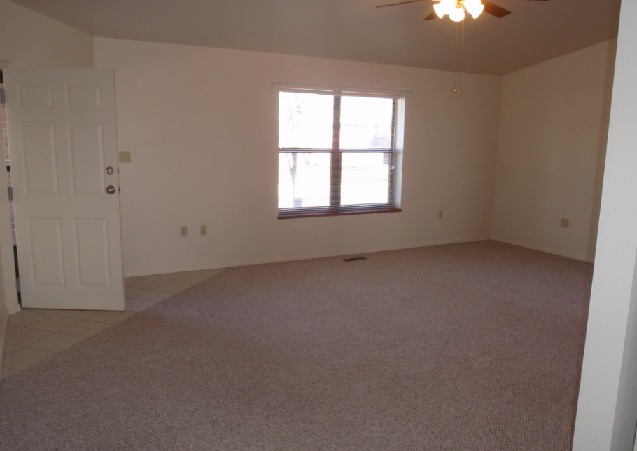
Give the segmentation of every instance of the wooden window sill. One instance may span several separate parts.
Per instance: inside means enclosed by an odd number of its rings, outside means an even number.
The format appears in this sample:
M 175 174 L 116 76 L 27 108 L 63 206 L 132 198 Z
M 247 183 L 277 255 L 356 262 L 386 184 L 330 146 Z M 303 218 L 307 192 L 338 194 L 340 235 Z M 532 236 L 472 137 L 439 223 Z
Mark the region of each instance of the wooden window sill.
M 291 219 L 300 218 L 317 217 L 340 216 L 371 214 L 394 213 L 403 212 L 400 208 L 393 207 L 391 208 L 370 208 L 334 210 L 317 210 L 299 211 L 284 213 L 279 212 L 278 219 Z

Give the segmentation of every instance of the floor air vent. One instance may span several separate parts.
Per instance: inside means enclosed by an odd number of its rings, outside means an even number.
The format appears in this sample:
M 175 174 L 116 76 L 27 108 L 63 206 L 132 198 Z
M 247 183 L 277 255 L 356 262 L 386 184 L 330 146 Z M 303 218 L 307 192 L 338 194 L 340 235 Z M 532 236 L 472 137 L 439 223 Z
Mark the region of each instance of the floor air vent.
M 367 258 L 362 256 L 358 256 L 356 257 L 352 257 L 346 258 L 342 261 L 347 262 L 358 261 L 363 260 L 367 260 Z

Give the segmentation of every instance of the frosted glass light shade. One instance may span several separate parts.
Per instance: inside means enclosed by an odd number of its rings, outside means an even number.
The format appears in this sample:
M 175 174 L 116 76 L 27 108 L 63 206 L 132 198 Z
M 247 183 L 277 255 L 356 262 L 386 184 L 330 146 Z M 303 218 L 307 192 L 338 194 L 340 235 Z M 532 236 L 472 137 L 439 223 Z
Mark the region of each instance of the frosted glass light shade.
M 465 10 L 475 19 L 483 12 L 484 6 L 480 0 L 441 0 L 433 6 L 436 14 L 441 19 L 448 15 L 451 20 L 455 22 L 461 22 L 465 17 Z
M 475 19 L 483 12 L 484 6 L 481 2 L 481 0 L 464 0 L 463 4 L 465 8 L 470 15 Z
M 456 22 L 460 22 L 461 21 L 465 18 L 465 15 L 464 8 L 460 7 L 456 7 L 458 8 L 453 8 L 449 13 L 449 17 L 452 21 Z
M 434 10 L 437 16 L 442 19 L 446 15 L 450 14 L 451 10 L 455 9 L 456 4 L 456 0 L 441 0 L 439 3 L 434 5 Z

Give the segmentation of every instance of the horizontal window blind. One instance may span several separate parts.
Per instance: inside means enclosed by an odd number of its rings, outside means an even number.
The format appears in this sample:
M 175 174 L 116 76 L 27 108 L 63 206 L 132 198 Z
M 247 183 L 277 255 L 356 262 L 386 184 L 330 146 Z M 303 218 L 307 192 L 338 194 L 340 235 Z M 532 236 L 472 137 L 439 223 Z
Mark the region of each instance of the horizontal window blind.
M 397 211 L 395 204 L 396 152 L 396 130 L 399 98 L 365 94 L 347 95 L 341 93 L 300 90 L 286 90 L 279 92 L 279 218 L 342 214 L 368 213 Z

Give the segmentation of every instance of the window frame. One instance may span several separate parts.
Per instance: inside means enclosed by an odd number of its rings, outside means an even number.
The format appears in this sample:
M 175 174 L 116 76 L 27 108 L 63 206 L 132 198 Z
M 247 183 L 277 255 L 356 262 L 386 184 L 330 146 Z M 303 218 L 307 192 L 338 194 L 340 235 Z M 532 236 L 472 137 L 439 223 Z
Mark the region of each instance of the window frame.
M 317 153 L 330 154 L 330 176 L 329 197 L 330 205 L 317 207 L 278 208 L 278 219 L 286 219 L 304 217 L 311 217 L 401 212 L 396 201 L 396 179 L 401 171 L 397 168 L 398 160 L 397 138 L 399 119 L 399 102 L 405 98 L 393 95 L 373 94 L 358 92 L 330 91 L 322 91 L 299 89 L 279 89 L 278 93 L 307 93 L 333 96 L 332 125 L 332 149 L 314 148 L 279 147 L 278 152 L 279 157 L 284 153 Z M 340 126 L 341 102 L 343 97 L 372 97 L 392 99 L 391 139 L 390 147 L 386 149 L 340 149 Z M 388 201 L 384 203 L 368 203 L 349 205 L 341 205 L 342 199 L 342 189 L 341 185 L 343 169 L 342 165 L 343 155 L 352 153 L 373 154 L 386 154 L 388 159 Z M 278 178 L 280 183 L 280 172 Z

